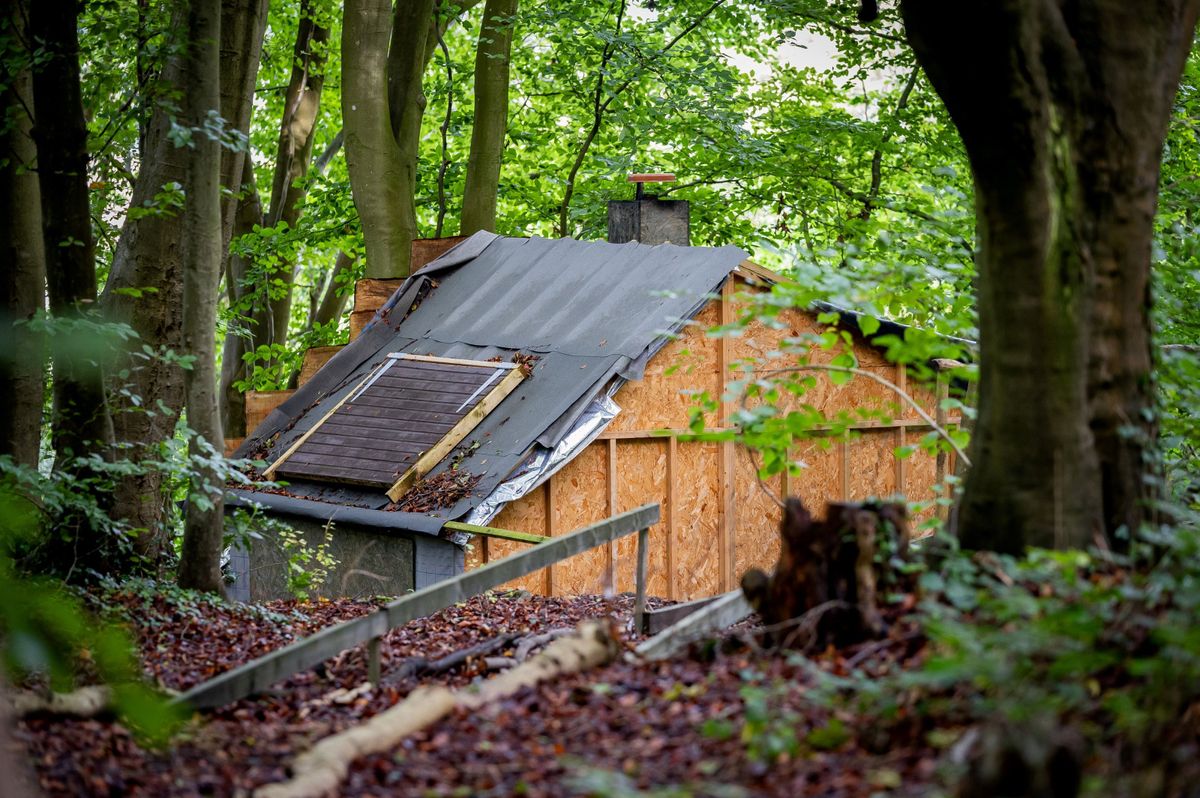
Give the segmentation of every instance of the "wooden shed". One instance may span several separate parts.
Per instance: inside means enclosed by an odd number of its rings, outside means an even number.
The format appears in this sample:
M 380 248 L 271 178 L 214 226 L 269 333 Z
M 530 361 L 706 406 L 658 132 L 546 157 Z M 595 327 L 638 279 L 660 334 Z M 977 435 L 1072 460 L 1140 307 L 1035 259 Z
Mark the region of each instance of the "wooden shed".
M 588 448 L 531 493 L 507 505 L 492 523 L 497 526 L 551 537 L 649 502 L 660 502 L 664 520 L 651 529 L 647 592 L 669 599 L 690 600 L 732 590 L 749 567 L 772 568 L 779 553 L 780 506 L 761 488 L 752 459 L 735 442 L 681 441 L 675 436 L 686 433 L 694 394 L 703 391 L 720 397 L 727 381 L 737 378 L 729 365 L 779 350 L 784 339 L 829 329 L 818 321 L 819 311 L 786 310 L 779 317 L 788 325 L 781 330 L 755 322 L 740 337 L 709 337 L 707 330 L 737 319 L 737 297 L 769 289 L 781 277 L 746 260 L 680 335 L 653 358 L 641 381 L 625 383 L 613 397 L 622 411 Z M 777 496 L 799 496 L 809 507 L 822 507 L 826 502 L 903 495 L 912 501 L 932 502 L 945 475 L 954 473 L 954 454 L 939 458 L 919 449 L 906 457 L 898 457 L 896 449 L 914 444 L 931 429 L 910 406 L 902 408 L 893 390 L 862 377 L 837 386 L 825 375 L 817 375 L 818 384 L 804 399 L 828 416 L 865 407 L 896 414 L 891 420 L 858 423 L 850 437 L 807 444 L 792 456 L 807 465 L 800 476 L 776 475 L 766 486 Z M 521 581 L 520 588 L 549 595 L 633 591 L 636 541 L 626 538 L 609 551 L 581 555 Z M 856 334 L 853 348 L 860 367 L 878 374 L 912 395 L 930 416 L 943 416 L 933 390 L 909 383 L 907 369 L 888 362 L 880 349 Z M 508 554 L 521 544 L 484 538 L 467 554 L 467 567 Z M 711 429 L 727 429 L 731 405 L 723 403 L 719 416 L 709 421 Z M 815 353 L 811 362 L 827 362 L 832 356 Z M 953 426 L 961 420 L 955 415 L 942 421 Z
M 685 441 L 667 433 L 685 432 L 696 392 L 721 396 L 733 363 L 779 350 L 784 339 L 826 330 L 817 310 L 784 310 L 781 329 L 754 323 L 738 337 L 709 337 L 708 328 L 735 320 L 740 296 L 766 290 L 780 278 L 752 263 L 738 250 L 574 242 L 554 250 L 556 257 L 629 258 L 632 246 L 647 260 L 629 263 L 652 266 L 668 254 L 678 275 L 690 274 L 689 263 L 695 260 L 700 300 L 689 305 L 672 341 L 647 346 L 636 380 L 618 367 L 588 391 L 608 391 L 620 411 L 523 496 L 507 501 L 486 525 L 543 536 L 555 536 L 650 501 L 661 503 L 663 521 L 650 531 L 649 593 L 683 601 L 733 589 L 747 567 L 771 567 L 777 554 L 778 505 L 759 484 L 751 458 L 733 442 Z M 807 465 L 799 477 L 777 476 L 767 485 L 776 495 L 798 495 L 809 504 L 903 493 L 912 500 L 931 500 L 943 474 L 952 472 L 954 459 L 918 451 L 904 459 L 894 453 L 929 432 L 928 424 L 884 385 L 860 377 L 840 386 L 820 374 L 803 401 L 829 415 L 865 408 L 881 411 L 890 418 L 859 423 L 849 437 L 808 442 L 793 456 Z M 633 590 L 636 544 L 632 539 L 576 557 L 521 580 L 521 588 L 552 595 Z M 309 381 L 326 373 L 324 361 L 342 356 L 337 348 L 325 348 L 307 357 L 301 396 L 248 397 L 247 409 L 265 416 L 248 419 L 248 428 L 258 427 L 241 449 L 245 455 L 268 439 L 275 445 L 316 404 L 331 402 L 350 377 L 340 373 L 317 391 Z M 352 318 L 352 336 L 384 323 L 400 341 L 415 333 L 396 299 L 413 286 L 411 281 L 359 281 Z M 910 384 L 906 370 L 892 364 L 851 325 L 858 364 L 909 392 L 930 415 L 940 414 L 934 391 Z M 435 269 L 457 255 L 465 265 L 451 266 L 468 281 L 475 252 L 486 252 L 490 242 L 474 237 L 442 258 L 437 243 L 422 243 Z M 475 535 L 466 549 L 466 568 L 501 557 L 526 543 Z M 556 386 L 534 369 L 531 377 L 494 414 Z M 463 518 L 479 504 L 479 498 L 432 514 L 447 519 Z M 486 324 L 475 324 L 477 360 L 495 360 L 505 352 L 487 358 Z M 726 403 L 708 422 L 711 428 L 727 428 L 731 407 Z M 601 335 L 608 324 L 616 340 L 621 319 L 610 314 L 594 322 Z M 472 468 L 488 468 L 487 457 L 458 450 Z M 514 460 L 495 457 L 495 469 L 517 471 Z M 508 473 L 495 475 L 487 491 L 504 482 Z M 565 368 L 585 370 L 590 362 L 585 359 Z M 331 502 L 329 494 L 296 498 Z M 496 344 L 513 336 L 497 330 Z M 289 400 L 282 408 L 267 410 L 280 400 Z M 564 266 L 563 280 L 574 279 Z M 508 418 L 494 422 L 500 430 Z

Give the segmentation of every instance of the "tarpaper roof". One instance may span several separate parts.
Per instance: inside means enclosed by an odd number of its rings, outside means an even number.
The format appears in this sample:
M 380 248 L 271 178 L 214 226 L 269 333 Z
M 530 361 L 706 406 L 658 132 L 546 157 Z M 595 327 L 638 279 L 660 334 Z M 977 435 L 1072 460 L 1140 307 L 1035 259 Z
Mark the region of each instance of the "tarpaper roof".
M 458 456 L 457 468 L 482 476 L 469 495 L 451 507 L 430 514 L 382 513 L 370 517 L 393 519 L 389 526 L 423 532 L 466 514 L 514 471 L 537 446 L 552 447 L 567 432 L 590 401 L 615 378 L 640 380 L 647 361 L 667 340 L 663 332 L 675 330 L 696 314 L 733 270 L 749 256 L 736 246 L 713 248 L 513 238 L 478 232 L 412 276 L 398 289 L 357 338 L 338 353 L 259 426 L 236 453 L 272 462 L 391 352 L 477 360 L 510 359 L 519 352 L 537 356 L 530 378 L 520 384 L 433 473 Z M 293 510 L 309 514 L 337 516 L 331 504 L 380 511 L 390 502 L 381 489 L 295 480 L 287 491 L 312 502 L 289 502 Z

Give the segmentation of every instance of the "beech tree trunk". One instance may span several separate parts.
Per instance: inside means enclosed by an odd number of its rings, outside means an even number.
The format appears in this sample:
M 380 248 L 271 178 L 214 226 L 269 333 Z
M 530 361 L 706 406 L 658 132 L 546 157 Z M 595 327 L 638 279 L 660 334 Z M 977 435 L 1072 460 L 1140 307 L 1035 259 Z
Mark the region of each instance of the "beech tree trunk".
M 127 364 L 130 371 L 125 387 L 134 395 L 155 400 L 140 406 L 125 401 L 113 418 L 117 440 L 133 444 L 127 456 L 135 462 L 158 459 L 158 447 L 173 434 L 176 418 L 184 404 L 183 375 L 176 365 L 160 358 L 140 357 L 141 344 L 182 352 L 182 218 L 175 204 L 155 198 L 170 198 L 170 187 L 183 185 L 185 153 L 168 138 L 174 110 L 160 105 L 155 108 L 147 129 L 139 172 L 130 207 L 155 207 L 156 213 L 127 218 L 121 232 L 101 303 L 108 318 L 129 324 L 140 336 Z M 223 37 L 221 41 L 223 69 L 221 116 L 231 125 L 248 127 L 254 79 L 257 73 L 265 20 L 265 0 L 224 0 L 221 4 Z M 170 544 L 163 521 L 164 503 L 163 474 L 154 469 L 120 479 L 113 492 L 113 514 L 141 532 L 134 544 L 138 551 L 149 563 L 157 563 Z M 159 79 L 166 87 L 182 87 L 183 55 L 169 57 Z M 244 152 L 223 156 L 222 168 L 231 190 L 239 185 Z M 174 16 L 172 30 L 180 30 L 185 22 L 182 14 Z M 233 86 L 242 86 L 244 93 L 238 98 Z
M 249 155 L 245 159 L 244 180 L 232 222 L 234 236 L 250 233 L 255 225 L 275 226 L 282 222 L 295 227 L 306 190 L 301 180 L 307 173 L 314 143 L 313 136 L 324 78 L 324 47 L 330 31 L 314 22 L 312 3 L 305 0 L 300 9 L 293 55 L 293 67 L 286 93 L 277 149 L 269 209 L 264 215 L 254 182 Z M 230 256 L 226 276 L 227 293 L 231 307 L 240 304 L 248 294 L 254 297 L 252 305 L 243 317 L 234 320 L 224 341 L 220 387 L 221 416 L 226 434 L 233 438 L 245 437 L 244 396 L 233 384 L 246 378 L 249 367 L 243 357 L 261 346 L 286 343 L 296 265 L 290 259 L 281 259 L 267 278 L 272 283 L 269 291 L 265 280 L 254 286 L 243 286 L 250 267 L 238 258 Z
M 220 385 L 222 425 L 226 435 L 231 438 L 243 438 L 246 434 L 244 392 L 235 387 L 237 382 L 246 379 L 247 365 L 243 358 L 255 337 L 255 332 L 266 327 L 267 304 L 254 303 L 245 317 L 231 318 L 224 341 Z M 261 202 L 254 181 L 254 174 L 247 157 L 246 180 L 243 185 L 233 228 L 233 238 L 252 232 L 254 225 L 262 224 L 264 218 Z M 228 307 L 240 307 L 246 295 L 254 292 L 254 287 L 247 284 L 249 266 L 242 257 L 230 254 L 228 258 L 225 279 Z
M 94 307 L 97 287 L 88 190 L 87 128 L 81 97 L 77 19 L 79 7 L 77 0 L 39 0 L 30 4 L 29 34 L 44 55 L 32 73 L 35 124 L 32 132 L 36 143 L 49 309 L 57 318 L 83 320 Z M 110 457 L 113 431 L 106 399 L 101 354 L 90 345 L 94 337 L 81 330 L 55 337 L 53 349 L 54 407 L 51 435 L 56 455 L 56 468 L 67 468 L 72 459 L 98 452 Z
M 339 318 L 344 310 L 349 298 L 349 293 L 344 292 L 345 284 L 345 276 L 355 264 L 355 258 L 344 252 L 339 252 L 334 266 L 330 274 L 320 301 L 313 312 L 309 321 L 309 329 L 319 325 L 327 325 Z
M 190 0 L 188 18 L 188 51 L 185 89 L 182 104 L 183 117 L 194 132 L 187 153 L 183 218 L 183 332 L 186 352 L 196 358 L 190 370 L 185 372 L 188 425 L 195 433 L 188 446 L 191 456 L 210 457 L 210 447 L 221 453 L 223 441 L 216 396 L 215 347 L 216 304 L 223 242 L 220 193 L 221 159 L 220 144 L 200 131 L 209 113 L 220 108 L 220 51 L 221 13 L 220 0 Z M 223 483 L 214 469 L 202 466 L 191 480 L 178 578 L 179 586 L 220 593 L 223 589 L 219 566 L 223 532 Z
M 476 53 L 474 85 L 475 111 L 470 152 L 466 174 L 460 235 L 470 235 L 481 230 L 494 231 L 501 161 L 506 135 L 513 19 L 517 6 L 517 0 L 487 0 Z
M 414 197 L 421 110 L 420 82 L 424 67 L 424 56 L 434 0 L 398 0 L 393 21 L 389 0 L 346 0 L 343 27 L 342 50 L 342 100 L 347 164 L 355 203 L 362 224 L 366 254 L 366 276 L 378 278 L 407 277 L 411 261 L 411 244 L 416 232 Z
M 1012 0 L 966 5 L 948 0 L 901 0 L 906 36 L 962 136 L 972 166 L 976 190 L 981 367 L 978 416 L 970 471 L 954 522 L 965 547 L 1017 551 L 1029 546 L 1077 547 L 1140 526 L 1157 485 L 1149 284 L 1151 246 L 1161 150 L 1178 81 L 1192 41 L 1200 0 L 1169 0 L 1148 4 L 1103 0 L 1083 5 L 1041 0 Z
M 222 0 L 221 37 L 220 112 L 229 127 L 244 135 L 248 134 L 253 106 L 253 98 L 267 21 L 268 0 Z M 221 203 L 223 253 L 227 250 L 238 205 L 238 188 L 243 184 L 243 176 L 249 165 L 248 150 L 223 147 L 221 151 L 221 185 L 225 190 Z
M 306 186 L 300 182 L 308 170 L 314 143 L 313 136 L 324 79 L 324 48 L 329 37 L 329 29 L 313 22 L 311 2 L 302 2 L 293 59 L 293 69 L 285 97 L 285 108 L 281 126 L 267 224 L 273 227 L 283 221 L 294 228 L 300 213 L 300 206 L 306 193 Z M 287 291 L 277 298 L 269 298 L 271 328 L 265 338 L 269 343 L 282 344 L 286 342 L 291 307 L 295 268 L 291 261 L 280 263 L 274 276 L 285 284 Z
M 36 468 L 39 457 L 41 422 L 44 398 L 43 345 L 40 338 L 14 322 L 27 320 L 44 308 L 45 272 L 38 179 L 35 169 L 36 149 L 31 135 L 32 123 L 28 110 L 33 108 L 31 78 L 28 70 L 12 71 L 28 53 L 17 43 L 26 42 L 25 22 L 28 14 L 28 0 L 20 0 L 0 6 L 0 34 L 11 46 L 0 60 L 0 454 L 8 454 L 18 463 Z

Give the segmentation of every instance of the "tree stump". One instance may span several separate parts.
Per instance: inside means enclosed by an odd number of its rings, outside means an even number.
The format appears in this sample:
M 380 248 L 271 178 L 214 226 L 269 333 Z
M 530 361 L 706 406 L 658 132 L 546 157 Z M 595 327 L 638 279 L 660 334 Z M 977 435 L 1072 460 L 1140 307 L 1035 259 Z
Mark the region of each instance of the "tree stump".
M 798 498 L 787 499 L 780 530 L 782 546 L 779 559 L 771 576 L 756 568 L 745 573 L 741 581 L 743 593 L 768 627 L 779 627 L 771 636 L 776 642 L 806 649 L 831 644 L 843 646 L 881 635 L 886 628 L 877 604 L 878 584 L 892 578 L 888 565 L 893 556 L 905 556 L 910 535 L 904 505 L 896 503 L 830 503 L 824 520 L 814 519 Z

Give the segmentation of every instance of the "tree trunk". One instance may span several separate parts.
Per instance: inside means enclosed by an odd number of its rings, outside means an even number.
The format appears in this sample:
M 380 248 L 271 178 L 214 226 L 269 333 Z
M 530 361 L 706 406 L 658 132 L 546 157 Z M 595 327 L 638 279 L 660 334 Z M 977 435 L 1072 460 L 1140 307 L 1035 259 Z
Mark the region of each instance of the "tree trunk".
M 313 136 L 323 83 L 324 47 L 330 32 L 313 21 L 311 3 L 305 0 L 300 9 L 293 55 L 293 68 L 286 92 L 274 171 L 270 206 L 265 217 L 255 187 L 249 155 L 245 158 L 244 180 L 233 222 L 233 236 L 250 233 L 254 225 L 274 226 L 282 222 L 295 226 L 306 189 L 301 180 L 307 173 L 313 146 Z M 244 360 L 245 353 L 257 351 L 259 347 L 286 343 L 295 269 L 291 260 L 281 259 L 268 279 L 282 284 L 250 286 L 254 303 L 231 328 L 237 332 L 226 336 L 223 348 L 220 399 L 223 428 L 231 438 L 245 437 L 244 395 L 233 387 L 235 382 L 245 379 L 249 367 Z M 228 256 L 226 283 L 230 306 L 235 306 L 248 294 L 243 283 L 249 270 L 239 257 Z
M 32 76 L 35 122 L 32 135 L 36 141 L 48 294 L 51 313 L 61 319 L 83 319 L 95 303 L 97 286 L 88 189 L 87 129 L 81 97 L 77 24 L 78 0 L 39 0 L 30 4 L 30 37 L 43 49 L 44 56 Z M 88 335 L 80 329 L 73 334 L 55 336 L 52 439 L 58 468 L 67 467 L 72 458 L 99 452 L 110 456 L 113 432 L 105 395 L 104 376 L 98 352 L 88 350 Z
M 219 143 L 200 132 L 209 113 L 220 108 L 220 54 L 221 9 L 219 0 L 190 0 L 188 18 L 188 56 L 182 114 L 194 135 L 188 149 L 183 217 L 183 328 L 185 351 L 196 359 L 185 376 L 188 422 L 194 434 L 189 443 L 189 452 L 195 459 L 211 456 L 210 446 L 220 453 L 223 441 L 215 391 L 215 329 L 217 294 L 222 247 L 220 179 L 221 155 Z M 181 587 L 222 593 L 222 583 L 219 566 L 223 532 L 223 485 L 215 469 L 201 466 L 191 480 L 178 578 Z
M 230 127 L 244 136 L 248 134 L 252 111 L 255 84 L 260 63 L 267 20 L 268 0 L 222 0 L 221 41 L 220 112 Z M 221 152 L 221 186 L 228 191 L 222 198 L 221 212 L 222 218 L 223 253 L 227 250 L 238 205 L 238 189 L 243 183 L 243 174 L 249 163 L 247 148 L 222 147 Z
M 310 329 L 318 325 L 327 325 L 337 320 L 344 310 L 350 294 L 345 291 L 345 282 L 343 275 L 349 273 L 355 262 L 355 258 L 344 252 L 339 252 L 336 261 L 321 299 L 310 319 L 309 324 Z
M 329 36 L 329 30 L 314 23 L 311 17 L 311 2 L 302 2 L 293 59 L 293 69 L 286 95 L 267 222 L 272 227 L 284 221 L 290 227 L 295 227 L 307 187 L 300 181 L 307 173 L 314 143 L 313 136 L 324 79 L 324 48 Z M 286 342 L 290 316 L 295 269 L 291 261 L 280 262 L 274 276 L 288 288 L 281 296 L 269 299 L 271 328 L 265 343 L 282 344 Z
M 220 385 L 222 424 L 226 435 L 231 438 L 241 438 L 246 436 L 244 392 L 235 387 L 236 382 L 247 379 L 247 365 L 243 357 L 249 349 L 251 340 L 256 338 L 255 331 L 265 327 L 266 303 L 255 303 L 241 315 L 230 319 L 223 345 L 222 366 Z M 246 169 L 248 181 L 243 186 L 233 229 L 234 238 L 249 233 L 264 220 L 260 198 L 253 182 L 253 169 Z M 254 288 L 245 284 L 249 270 L 243 258 L 236 255 L 229 255 L 225 278 L 228 304 L 231 309 L 241 307 L 247 294 Z
M 420 83 L 424 61 L 425 43 L 432 14 L 432 0 L 401 0 L 396 5 L 394 26 L 388 0 L 346 0 L 342 44 L 342 98 L 346 155 L 352 191 L 363 229 L 367 277 L 392 278 L 407 276 L 410 268 L 410 248 L 416 229 L 414 198 L 417 145 L 420 121 Z
M 174 110 L 160 105 L 155 107 L 146 134 L 141 164 L 130 207 L 153 208 L 153 213 L 127 217 L 120 236 L 101 304 L 109 319 L 129 324 L 140 336 L 128 363 L 130 374 L 124 387 L 142 400 L 140 406 L 126 401 L 114 417 L 116 439 L 133 445 L 127 456 L 136 462 L 159 460 L 159 446 L 172 436 L 177 416 L 185 401 L 182 374 L 175 364 L 161 358 L 145 358 L 140 355 L 141 345 L 178 352 L 182 350 L 181 217 L 168 189 L 184 181 L 184 152 L 169 139 Z M 222 98 L 234 107 L 221 107 L 221 116 L 232 124 L 248 126 L 253 84 L 257 72 L 265 17 L 265 0 L 223 0 L 221 29 L 234 32 L 221 40 L 225 67 Z M 164 500 L 162 473 L 154 469 L 120 479 L 114 489 L 113 515 L 141 531 L 134 545 L 147 562 L 156 563 L 171 544 L 163 520 Z M 183 56 L 174 55 L 167 60 L 159 80 L 167 87 L 182 87 Z M 240 174 L 243 152 L 222 164 L 227 179 L 235 181 Z M 239 99 L 229 87 L 241 84 L 247 92 Z M 182 14 L 176 14 L 171 30 L 180 30 L 183 24 Z M 257 38 L 237 33 L 258 30 Z M 231 189 L 241 184 L 233 181 L 226 186 Z M 235 46 L 248 48 L 233 53 Z
M 467 167 L 460 234 L 470 235 L 481 230 L 494 231 L 501 160 L 506 136 L 511 44 L 517 0 L 488 0 L 477 46 L 474 85 L 475 112 L 470 153 Z
M 0 58 L 0 170 L 0 330 L 0 350 L 0 454 L 10 455 L 17 463 L 33 467 L 38 466 L 44 391 L 42 339 L 14 322 L 28 320 L 44 307 L 45 269 L 37 172 L 33 171 L 36 153 L 31 134 L 32 122 L 27 109 L 33 108 L 31 81 L 28 69 L 12 72 L 18 58 Z M 25 21 L 28 14 L 28 0 L 7 4 L 0 14 L 0 35 L 14 43 L 26 41 Z
M 1107 0 L 1080 8 L 1023 0 L 964 6 L 945 0 L 903 0 L 902 7 L 908 39 L 961 134 L 975 177 L 979 242 L 980 394 L 972 461 L 955 524 L 965 547 L 1016 551 L 1026 546 L 1082 546 L 1145 520 L 1156 460 L 1148 281 L 1160 154 L 1173 98 L 1194 31 L 1200 0 L 1173 0 L 1148 6 Z
M 783 646 L 812 650 L 830 644 L 844 646 L 881 634 L 884 628 L 878 601 L 878 583 L 895 585 L 901 574 L 892 571 L 890 559 L 877 557 L 880 550 L 896 552 L 902 558 L 907 552 L 909 533 L 904 505 L 892 503 L 833 503 L 827 506 L 825 520 L 814 519 L 797 498 L 788 498 L 780 526 L 781 546 L 778 562 L 770 577 L 758 568 L 749 569 L 740 580 L 744 594 L 768 627 L 777 627 L 771 637 Z M 880 536 L 892 538 L 886 546 L 880 544 Z

